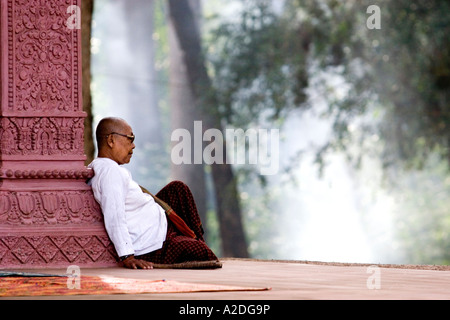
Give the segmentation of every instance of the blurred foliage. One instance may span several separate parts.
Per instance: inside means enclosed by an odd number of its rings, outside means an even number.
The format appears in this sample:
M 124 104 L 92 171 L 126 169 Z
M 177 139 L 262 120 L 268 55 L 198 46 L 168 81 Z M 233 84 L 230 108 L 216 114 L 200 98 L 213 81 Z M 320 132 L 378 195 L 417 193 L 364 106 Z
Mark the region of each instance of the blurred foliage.
M 306 74 L 306 52 L 293 29 L 289 20 L 278 18 L 271 9 L 270 1 L 243 1 L 244 7 L 239 18 L 238 22 L 224 22 L 216 29 L 211 31 L 209 42 L 207 46 L 211 52 L 209 56 L 213 74 L 214 84 L 217 89 L 219 104 L 218 110 L 222 119 L 228 123 L 240 128 L 245 128 L 264 120 L 277 121 L 287 111 L 304 102 L 306 96 L 304 92 L 308 84 Z M 265 119 L 260 119 L 263 114 Z
M 329 150 L 343 150 L 348 143 L 350 123 L 357 117 L 368 115 L 371 123 L 373 115 L 381 113 L 376 128 L 370 123 L 360 123 L 364 132 L 371 135 L 376 131 L 386 143 L 383 157 L 385 165 L 397 164 L 400 159 L 406 166 L 419 168 L 429 153 L 438 152 L 447 159 L 449 155 L 450 132 L 447 128 L 449 124 L 450 72 L 450 43 L 447 38 L 450 33 L 450 3 L 441 1 L 357 1 L 353 2 L 327 1 L 286 1 L 284 12 L 275 14 L 270 1 L 266 0 L 243 1 L 244 7 L 238 22 L 224 22 L 211 33 L 209 42 L 210 58 L 215 84 L 220 97 L 220 111 L 224 120 L 238 127 L 243 127 L 266 120 L 281 120 L 294 108 L 308 107 L 306 90 L 312 78 L 323 71 L 342 78 L 341 89 L 348 91 L 343 98 L 335 97 L 326 78 L 317 84 L 328 100 L 328 109 L 323 113 L 334 121 L 335 139 L 325 146 Z M 374 4 L 381 8 L 381 29 L 368 29 L 365 24 L 370 14 L 366 13 L 367 6 Z
M 450 264 L 450 239 L 448 231 L 450 227 L 450 216 L 448 206 L 448 200 L 450 193 L 450 180 L 448 164 L 435 155 L 428 158 L 423 165 L 423 170 L 409 172 L 408 175 L 402 174 L 395 175 L 397 181 L 389 187 L 396 200 L 395 211 L 395 224 L 401 252 L 405 255 L 403 259 L 413 264 Z
M 411 263 L 448 263 L 450 213 L 447 204 L 450 193 L 448 163 L 450 156 L 450 44 L 450 2 L 435 0 L 408 1 L 404 0 L 388 1 L 286 0 L 282 10 L 274 10 L 273 1 L 265 0 L 238 1 L 243 6 L 239 17 L 222 21 L 208 34 L 207 43 L 210 70 L 219 99 L 218 111 L 226 124 L 242 128 L 259 125 L 281 126 L 291 110 L 310 108 L 312 104 L 307 89 L 312 88 L 327 100 L 327 107 L 320 114 L 331 121 L 334 136 L 316 151 L 316 162 L 323 167 L 327 154 L 343 151 L 357 168 L 366 156 L 378 156 L 385 170 L 390 190 L 397 198 L 397 222 L 401 240 Z M 381 10 L 381 29 L 369 29 L 365 23 L 371 15 L 366 9 L 371 5 L 377 5 Z M 258 202 L 257 197 L 250 197 L 252 209 Z M 271 210 L 267 207 L 258 213 L 264 215 Z M 254 231 L 252 237 L 259 237 Z

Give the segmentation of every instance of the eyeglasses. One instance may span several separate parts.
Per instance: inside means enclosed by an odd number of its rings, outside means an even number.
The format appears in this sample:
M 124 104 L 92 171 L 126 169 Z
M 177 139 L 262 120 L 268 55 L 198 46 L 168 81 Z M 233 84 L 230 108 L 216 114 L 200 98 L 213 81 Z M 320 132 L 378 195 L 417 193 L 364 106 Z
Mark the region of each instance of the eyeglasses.
M 113 132 L 107 135 L 106 136 L 106 137 L 112 134 L 116 134 L 127 138 L 130 140 L 130 143 L 133 143 L 135 139 L 135 135 L 128 135 L 115 132 Z

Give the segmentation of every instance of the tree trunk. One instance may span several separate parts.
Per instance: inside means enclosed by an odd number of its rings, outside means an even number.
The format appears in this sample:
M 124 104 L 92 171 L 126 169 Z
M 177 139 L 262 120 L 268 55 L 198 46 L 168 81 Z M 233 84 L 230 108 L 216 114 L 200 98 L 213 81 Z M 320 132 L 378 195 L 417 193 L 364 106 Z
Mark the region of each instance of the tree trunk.
M 170 98 L 171 122 L 172 130 L 183 128 L 188 130 L 192 135 L 194 128 L 194 121 L 201 118 L 196 107 L 196 102 L 189 84 L 189 80 L 185 64 L 183 58 L 183 53 L 179 45 L 172 22 L 169 24 L 170 68 L 169 72 L 170 86 Z M 208 236 L 208 231 L 206 227 L 207 219 L 206 215 L 207 205 L 206 187 L 204 165 L 202 164 L 186 164 L 174 165 L 171 166 L 171 179 L 183 181 L 189 186 L 194 197 L 201 220 L 203 222 L 206 240 Z M 199 7 L 198 0 L 190 0 L 195 2 L 195 8 Z
M 216 128 L 223 131 L 219 118 L 212 112 L 208 112 L 208 110 L 213 110 L 217 105 L 213 87 L 207 72 L 202 52 L 200 35 L 193 12 L 187 0 L 168 0 L 170 17 L 177 35 L 180 47 L 184 55 L 184 61 L 186 66 L 190 87 L 195 98 L 197 107 L 202 116 L 203 126 L 203 130 L 210 128 Z M 211 166 L 217 205 L 217 212 L 220 225 L 221 238 L 222 242 L 223 256 L 244 257 L 248 257 L 247 245 L 242 222 L 240 205 L 238 199 L 237 184 L 230 164 L 213 164 Z M 224 159 L 226 159 L 226 149 L 224 144 Z
M 91 38 L 91 25 L 94 6 L 94 0 L 82 0 L 81 5 L 81 42 L 82 50 L 81 48 L 82 56 L 82 90 L 83 110 L 87 115 L 84 121 L 84 151 L 87 158 L 86 159 L 85 163 L 88 164 L 94 159 L 95 153 L 95 148 L 93 140 L 93 133 L 92 122 L 93 118 L 92 113 L 92 100 L 90 87 L 91 83 L 91 70 L 90 65 L 91 51 L 90 53 L 91 46 L 90 42 Z
M 162 129 L 160 123 L 160 114 L 158 106 L 157 91 L 157 83 L 151 81 L 156 78 L 154 41 L 151 39 L 154 32 L 154 0 L 133 0 L 132 5 L 126 1 L 122 1 L 121 5 L 124 18 L 127 22 L 125 40 L 129 49 L 132 53 L 132 61 L 136 62 L 132 69 L 127 70 L 134 76 L 126 83 L 127 88 L 125 90 L 133 94 L 128 94 L 129 106 L 134 110 L 139 112 L 130 112 L 129 119 L 134 125 L 139 128 L 140 139 L 136 141 L 136 148 L 144 149 L 144 143 L 151 144 L 154 148 L 158 148 L 163 144 Z M 145 163 L 145 158 L 138 166 L 149 166 L 149 163 Z

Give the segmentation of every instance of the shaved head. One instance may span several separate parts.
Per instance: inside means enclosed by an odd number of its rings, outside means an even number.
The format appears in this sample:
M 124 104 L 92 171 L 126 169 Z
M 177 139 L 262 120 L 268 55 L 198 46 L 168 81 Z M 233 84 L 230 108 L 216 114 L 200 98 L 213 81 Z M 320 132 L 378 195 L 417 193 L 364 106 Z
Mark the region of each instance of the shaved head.
M 106 136 L 112 133 L 113 132 L 120 132 L 123 128 L 127 126 L 127 125 L 126 121 L 120 118 L 114 117 L 106 117 L 108 118 L 104 118 L 98 123 L 96 131 L 96 138 L 98 146 L 98 148 L 101 148 L 104 144 L 106 140 Z
M 102 119 L 98 124 L 96 130 L 96 137 L 98 148 L 98 157 L 102 157 L 109 158 L 115 161 L 119 164 L 124 164 L 129 162 L 132 156 L 135 147 L 134 140 L 134 135 L 131 126 L 123 119 L 115 117 L 108 117 Z

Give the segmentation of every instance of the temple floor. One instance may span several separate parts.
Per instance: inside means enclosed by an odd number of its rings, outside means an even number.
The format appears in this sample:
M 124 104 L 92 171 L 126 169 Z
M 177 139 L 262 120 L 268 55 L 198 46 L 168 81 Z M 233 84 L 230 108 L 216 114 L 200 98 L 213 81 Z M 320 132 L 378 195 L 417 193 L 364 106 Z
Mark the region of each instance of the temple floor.
M 89 268 L 81 269 L 81 275 L 90 276 L 109 276 L 136 279 L 163 279 L 194 283 L 257 287 L 268 287 L 272 289 L 265 291 L 213 292 L 146 294 L 84 295 L 60 296 L 18 297 L 13 299 L 112 299 L 211 300 L 284 300 L 319 299 L 448 299 L 450 295 L 450 267 L 444 266 L 369 265 L 357 264 L 308 262 L 304 261 L 278 261 L 243 259 L 222 259 L 223 265 L 222 269 L 206 270 L 168 269 L 132 270 L 118 267 L 110 268 Z M 58 274 L 65 274 L 66 270 L 58 269 L 34 269 L 25 271 Z

